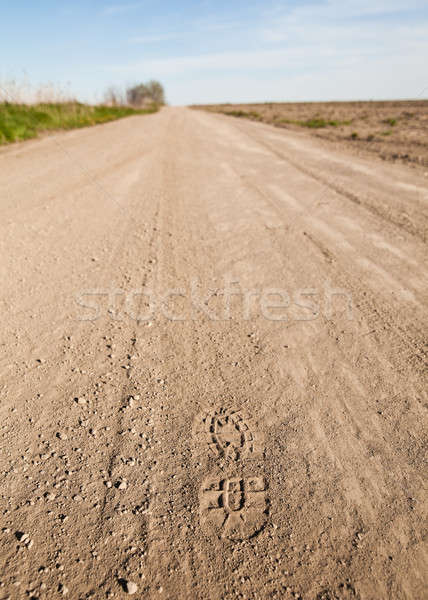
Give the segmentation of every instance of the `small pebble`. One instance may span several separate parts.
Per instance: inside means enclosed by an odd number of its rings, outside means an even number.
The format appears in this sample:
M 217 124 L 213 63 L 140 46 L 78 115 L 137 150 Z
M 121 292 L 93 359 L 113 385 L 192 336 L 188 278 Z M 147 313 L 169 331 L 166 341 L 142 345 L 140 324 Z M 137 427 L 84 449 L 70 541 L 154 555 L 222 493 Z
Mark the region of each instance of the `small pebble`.
M 60 583 L 58 587 L 58 591 L 64 595 L 67 595 L 69 591 L 67 587 L 64 584 Z
M 126 593 L 128 593 L 130 595 L 134 594 L 138 591 L 138 587 L 137 584 L 131 581 L 125 581 L 124 586 Z

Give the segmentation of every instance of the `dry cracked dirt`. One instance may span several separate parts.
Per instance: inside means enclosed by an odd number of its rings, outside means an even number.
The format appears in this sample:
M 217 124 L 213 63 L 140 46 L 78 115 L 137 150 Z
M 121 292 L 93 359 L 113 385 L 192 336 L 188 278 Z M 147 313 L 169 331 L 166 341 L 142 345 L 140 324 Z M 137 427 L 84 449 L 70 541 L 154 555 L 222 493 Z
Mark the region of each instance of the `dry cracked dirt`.
M 0 515 L 0 600 L 68 598 L 235 599 L 426 599 L 426 435 L 427 178 L 422 171 L 352 154 L 295 131 L 185 108 L 166 108 L 157 113 L 14 145 L 0 151 L 0 264 L 2 279 Z

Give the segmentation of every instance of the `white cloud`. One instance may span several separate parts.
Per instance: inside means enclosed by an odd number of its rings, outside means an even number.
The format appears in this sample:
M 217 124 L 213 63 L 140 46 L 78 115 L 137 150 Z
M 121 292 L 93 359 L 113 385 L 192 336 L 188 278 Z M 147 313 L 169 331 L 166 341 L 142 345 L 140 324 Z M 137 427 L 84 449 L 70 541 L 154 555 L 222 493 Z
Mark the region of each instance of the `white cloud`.
M 402 29 L 398 17 L 395 13 L 409 11 L 426 8 L 426 3 L 421 0 L 394 0 L 373 2 L 372 0 L 329 0 L 326 4 L 301 5 L 287 10 L 283 7 L 277 8 L 274 14 L 267 12 L 260 28 L 260 39 L 268 43 L 275 43 L 305 41 L 316 41 L 327 36 L 336 39 L 346 39 L 358 49 L 357 40 L 376 37 L 379 42 L 383 42 L 383 36 Z M 427 29 L 425 25 L 423 34 L 427 35 Z M 406 34 L 410 32 L 410 27 L 406 27 Z M 397 42 L 401 42 L 401 38 L 397 37 Z M 392 17 L 392 20 L 385 17 Z
M 126 65 L 113 65 L 106 68 L 112 71 L 134 73 L 149 72 L 156 73 L 160 76 L 201 70 L 206 71 L 218 70 L 253 69 L 276 68 L 292 65 L 292 61 L 304 60 L 304 51 L 298 48 L 288 50 L 272 50 L 240 52 L 229 52 L 182 56 L 181 57 L 153 58 Z
M 426 84 L 424 59 L 428 54 L 428 20 L 412 18 L 409 11 L 425 8 L 425 3 L 420 0 L 329 0 L 325 3 L 301 4 L 291 8 L 283 2 L 273 10 L 264 12 L 258 23 L 247 29 L 241 23 L 214 21 L 192 28 L 187 22 L 188 32 L 170 32 L 143 35 L 134 39 L 134 43 L 148 44 L 186 38 L 190 34 L 200 35 L 196 49 L 179 56 L 173 55 L 167 44 L 161 48 L 164 56 L 153 56 L 153 51 L 144 59 L 144 47 L 141 58 L 130 63 L 106 66 L 105 71 L 115 72 L 115 77 L 134 75 L 143 78 L 161 78 L 165 84 L 170 98 L 177 102 L 254 101 L 291 99 L 296 100 L 413 97 L 418 95 Z M 224 50 L 201 53 L 201 47 L 209 48 L 210 31 L 215 32 L 217 28 L 225 29 L 221 39 Z M 401 19 L 400 11 L 407 12 L 407 19 Z
M 353 59 L 353 65 L 344 64 L 309 73 L 279 74 L 276 78 L 262 79 L 245 74 L 236 74 L 232 72 L 217 74 L 208 74 L 198 81 L 194 87 L 190 77 L 176 78 L 167 84 L 168 97 L 174 99 L 174 104 L 236 102 L 295 101 L 387 99 L 401 99 L 422 97 L 424 82 L 423 77 L 425 60 L 420 55 L 410 66 L 406 56 L 392 68 L 388 57 L 383 57 L 368 63 L 363 60 Z
M 147 32 L 129 39 L 129 43 L 136 44 L 157 43 L 177 39 L 184 40 L 191 35 L 196 36 L 213 33 L 223 33 L 229 31 L 235 34 L 240 30 L 245 29 L 245 25 L 241 22 L 209 19 L 197 19 L 186 23 L 186 29 L 177 31 L 163 32 Z
M 269 8 L 264 12 L 267 18 L 293 17 L 297 20 L 307 19 L 314 21 L 325 20 L 342 20 L 359 18 L 364 17 L 372 17 L 416 10 L 426 9 L 426 0 L 327 0 L 327 2 L 320 2 L 315 0 L 311 3 L 299 4 L 293 7 L 289 7 L 286 3 L 277 4 L 271 11 Z

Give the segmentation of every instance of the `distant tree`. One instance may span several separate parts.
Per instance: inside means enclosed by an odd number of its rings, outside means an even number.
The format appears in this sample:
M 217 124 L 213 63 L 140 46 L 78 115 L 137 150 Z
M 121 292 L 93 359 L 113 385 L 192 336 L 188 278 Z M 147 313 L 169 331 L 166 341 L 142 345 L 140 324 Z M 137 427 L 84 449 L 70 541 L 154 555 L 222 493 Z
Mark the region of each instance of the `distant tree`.
M 110 86 L 106 91 L 104 95 L 104 101 L 107 105 L 112 106 L 118 106 L 126 104 L 125 94 L 119 87 L 115 86 Z
M 165 96 L 164 89 L 161 83 L 155 80 L 150 80 L 146 85 L 149 95 L 155 103 L 160 104 L 165 104 Z
M 145 84 L 140 84 L 130 88 L 128 88 L 126 92 L 127 100 L 128 104 L 133 106 L 137 106 L 141 105 L 148 96 L 148 92 Z
M 161 83 L 155 80 L 152 80 L 146 83 L 143 83 L 127 89 L 126 95 L 128 104 L 135 106 L 142 106 L 149 103 L 164 104 L 165 102 L 165 98 L 164 89 Z

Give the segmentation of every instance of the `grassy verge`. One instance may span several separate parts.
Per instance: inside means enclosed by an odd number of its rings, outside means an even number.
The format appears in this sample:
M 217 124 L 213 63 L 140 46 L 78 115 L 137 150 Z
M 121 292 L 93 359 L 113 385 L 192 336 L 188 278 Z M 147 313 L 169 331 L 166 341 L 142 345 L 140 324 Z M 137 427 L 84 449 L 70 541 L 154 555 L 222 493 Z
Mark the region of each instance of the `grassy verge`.
M 144 109 L 137 109 L 121 106 L 92 106 L 76 102 L 62 103 L 50 103 L 30 105 L 7 103 L 0 103 L 0 145 L 7 143 L 34 138 L 41 132 L 62 129 L 66 130 L 99 124 L 133 115 L 154 113 L 158 110 L 158 105 L 153 105 Z

